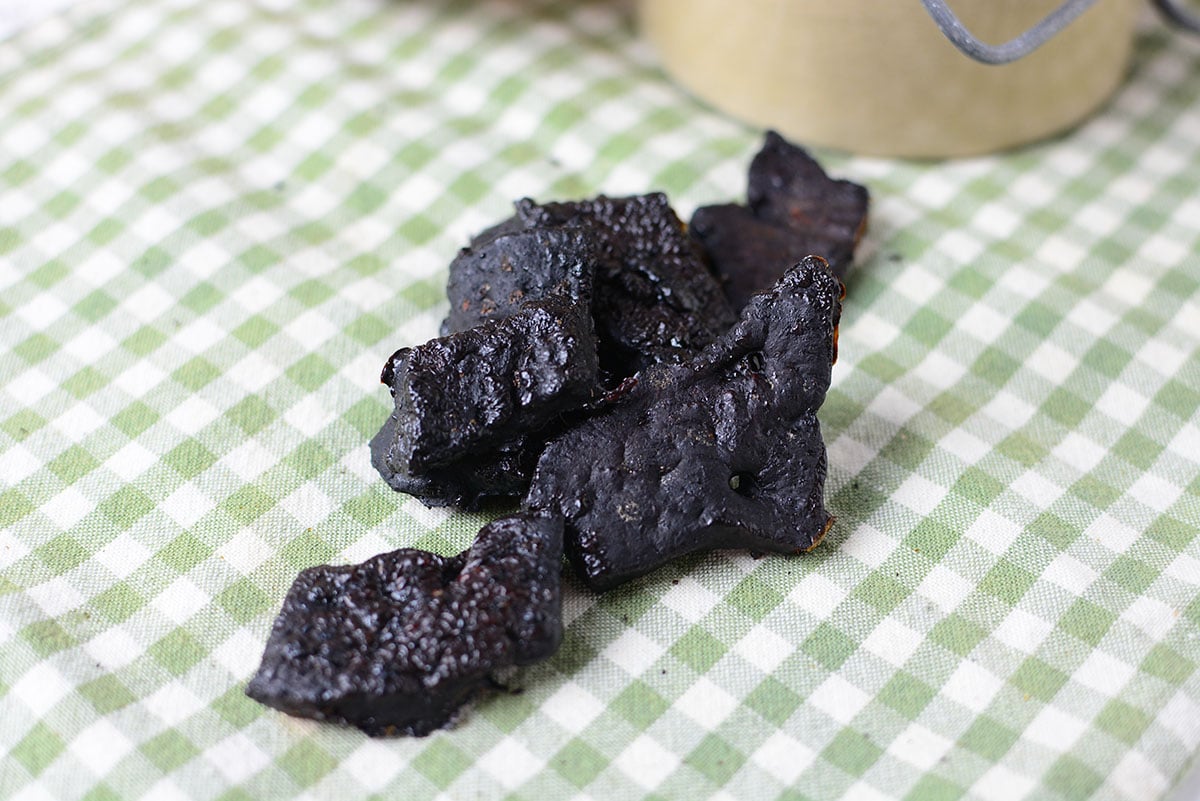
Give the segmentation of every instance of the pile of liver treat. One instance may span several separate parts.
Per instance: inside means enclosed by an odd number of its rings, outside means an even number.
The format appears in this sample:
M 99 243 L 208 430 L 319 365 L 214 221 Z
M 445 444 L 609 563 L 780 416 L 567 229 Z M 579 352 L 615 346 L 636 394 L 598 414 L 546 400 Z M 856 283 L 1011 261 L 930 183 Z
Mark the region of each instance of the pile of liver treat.
M 381 373 L 394 398 L 394 411 L 371 444 L 372 463 L 391 486 L 432 506 L 478 507 L 483 501 L 520 501 L 520 511 L 481 528 L 471 548 L 452 558 L 406 548 L 348 567 L 317 566 L 302 572 L 289 592 L 247 693 L 289 714 L 355 725 L 369 734 L 426 734 L 447 724 L 476 692 L 494 684 L 496 671 L 549 658 L 562 640 L 560 577 L 564 551 L 589 587 L 603 591 L 689 553 L 721 547 L 796 554 L 814 548 L 833 522 L 822 502 L 827 459 L 816 415 L 829 386 L 846 272 L 866 223 L 868 192 L 854 183 L 830 179 L 804 151 L 771 132 L 749 168 L 748 203 L 702 207 L 685 227 L 662 194 L 543 204 L 519 200 L 515 215 L 475 237 L 450 265 L 449 310 L 440 338 L 393 353 Z

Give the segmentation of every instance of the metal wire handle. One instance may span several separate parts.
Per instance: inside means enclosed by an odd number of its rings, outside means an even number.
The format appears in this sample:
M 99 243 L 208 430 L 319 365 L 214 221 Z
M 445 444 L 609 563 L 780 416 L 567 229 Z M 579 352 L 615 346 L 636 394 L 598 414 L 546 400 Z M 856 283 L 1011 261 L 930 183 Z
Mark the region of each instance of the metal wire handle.
M 1007 42 L 997 45 L 990 45 L 981 41 L 970 32 L 943 0 L 922 0 L 924 7 L 944 34 L 961 52 L 982 63 L 995 65 L 1009 63 L 1027 55 L 1055 36 L 1094 4 L 1097 0 L 1068 0 L 1027 31 Z M 1155 5 L 1166 19 L 1181 28 L 1200 34 L 1200 15 L 1187 9 L 1177 0 L 1153 0 Z
M 1190 32 L 1200 34 L 1200 15 L 1196 11 L 1187 9 L 1176 0 L 1154 0 L 1155 5 L 1166 19 L 1177 26 Z

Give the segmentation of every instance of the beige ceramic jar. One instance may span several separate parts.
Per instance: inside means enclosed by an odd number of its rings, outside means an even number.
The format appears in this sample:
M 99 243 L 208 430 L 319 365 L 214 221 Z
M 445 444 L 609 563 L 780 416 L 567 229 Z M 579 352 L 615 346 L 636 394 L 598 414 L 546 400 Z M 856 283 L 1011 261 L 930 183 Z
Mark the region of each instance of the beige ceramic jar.
M 1030 55 L 1009 65 L 991 66 L 972 61 L 949 43 L 918 0 L 640 0 L 640 25 L 668 72 L 690 91 L 719 108 L 756 125 L 774 128 L 799 142 L 876 155 L 926 157 L 971 155 L 1005 149 L 1062 132 L 1080 122 L 1104 103 L 1125 77 L 1137 12 L 1135 0 L 1100 0 L 1056 37 Z M 1061 0 L 956 0 L 951 7 L 975 36 L 987 43 L 1005 42 L 1034 25 L 1060 4 Z

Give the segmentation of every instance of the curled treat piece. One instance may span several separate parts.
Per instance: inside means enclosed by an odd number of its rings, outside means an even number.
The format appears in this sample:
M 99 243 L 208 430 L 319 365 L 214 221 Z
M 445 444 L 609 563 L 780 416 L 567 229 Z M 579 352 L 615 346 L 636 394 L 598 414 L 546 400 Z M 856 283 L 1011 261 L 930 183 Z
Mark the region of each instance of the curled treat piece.
M 541 231 L 567 229 L 592 242 L 598 257 L 593 308 L 600 345 L 602 367 L 615 384 L 647 364 L 684 361 L 729 327 L 736 318 L 722 290 L 664 194 L 652 194 L 622 198 L 597 197 L 589 200 L 538 204 L 528 199 L 517 202 L 515 216 L 480 234 L 472 243 L 472 249 L 481 250 L 523 228 Z M 451 288 L 451 307 L 463 301 Z
M 394 395 L 395 409 L 390 426 L 392 436 L 380 461 L 388 472 L 419 477 L 433 468 L 450 466 L 472 454 L 490 451 L 522 435 L 536 431 L 564 412 L 585 405 L 596 387 L 598 364 L 591 318 L 586 304 L 565 294 L 559 293 L 525 304 L 519 313 L 414 347 L 398 350 L 385 365 L 381 378 Z
M 359 565 L 313 567 L 300 573 L 287 596 L 265 648 L 261 666 L 245 690 L 251 698 L 292 715 L 353 725 L 373 736 L 398 734 L 425 735 L 448 724 L 462 704 L 491 682 L 497 669 L 540 661 L 552 655 L 561 641 L 561 594 L 562 521 L 556 516 L 523 514 L 501 519 L 482 528 L 470 549 L 452 558 L 406 548 L 377 556 Z
M 810 550 L 822 537 L 832 521 L 822 502 L 827 459 L 816 415 L 829 386 L 843 289 L 822 258 L 809 257 L 786 273 L 771 290 L 753 297 L 736 326 L 686 364 L 646 368 L 620 403 L 551 441 L 539 460 L 526 501 L 529 509 L 561 512 L 566 518 L 567 548 L 590 587 L 604 590 L 688 553 L 715 548 L 733 548 L 794 553 Z
M 786 268 L 808 255 L 822 255 L 839 278 L 844 277 L 852 264 L 854 251 L 866 228 L 869 199 L 867 188 L 849 181 L 831 179 L 805 150 L 789 143 L 774 132 L 768 132 L 762 149 L 753 159 L 749 171 L 748 206 L 730 204 L 702 207 L 694 213 L 689 230 L 704 248 L 734 307 L 740 309 L 754 293 L 770 288 Z

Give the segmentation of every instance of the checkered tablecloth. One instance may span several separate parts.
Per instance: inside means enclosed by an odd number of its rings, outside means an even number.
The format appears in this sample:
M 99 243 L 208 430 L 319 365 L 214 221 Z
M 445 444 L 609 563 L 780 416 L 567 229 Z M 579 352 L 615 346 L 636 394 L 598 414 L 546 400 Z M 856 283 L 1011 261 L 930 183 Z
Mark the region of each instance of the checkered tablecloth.
M 1154 27 L 1141 35 L 1129 83 L 1102 114 L 1066 138 L 1010 154 L 934 165 L 818 153 L 832 172 L 870 185 L 873 225 L 849 287 L 832 390 L 821 414 L 829 447 L 828 503 L 838 521 L 824 545 L 803 559 L 720 553 L 689 559 L 600 597 L 567 580 L 565 644 L 553 660 L 518 674 L 523 692 L 484 698 L 456 729 L 423 739 L 378 740 L 270 712 L 242 696 L 282 597 L 298 569 L 412 545 L 448 553 L 465 548 L 484 516 L 431 510 L 388 489 L 370 467 L 366 444 L 390 409 L 378 370 L 394 348 L 431 337 L 444 311 L 445 266 L 470 234 L 507 215 L 510 201 L 667 190 L 685 218 L 697 205 L 740 197 L 760 134 L 700 106 L 664 78 L 621 5 L 603 0 L 337 0 L 91 0 L 0 44 L 0 798 L 28 799 L 288 799 L 295 798 L 598 799 L 1162 799 L 1200 749 L 1200 47 Z

